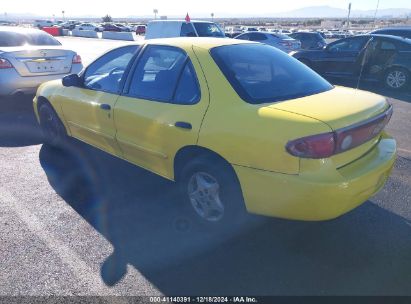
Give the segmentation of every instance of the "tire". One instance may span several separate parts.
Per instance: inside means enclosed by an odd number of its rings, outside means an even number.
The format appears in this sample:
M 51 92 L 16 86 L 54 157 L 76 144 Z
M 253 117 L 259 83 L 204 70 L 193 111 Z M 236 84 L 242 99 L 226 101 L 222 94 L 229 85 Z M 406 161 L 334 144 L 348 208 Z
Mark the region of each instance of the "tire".
M 40 125 L 44 140 L 45 144 L 47 144 L 53 147 L 61 147 L 67 139 L 67 134 L 64 126 L 60 119 L 50 104 L 44 102 L 39 108 Z
M 408 71 L 402 68 L 398 67 L 399 68 L 393 68 L 388 70 L 385 74 L 383 81 L 384 81 L 384 85 L 389 89 L 398 91 L 404 89 L 410 85 L 410 75 Z
M 179 184 L 180 194 L 183 200 L 185 209 L 190 219 L 197 225 L 205 226 L 209 229 L 234 228 L 244 223 L 248 216 L 245 207 L 240 185 L 233 169 L 228 163 L 215 157 L 201 157 L 192 161 L 185 165 L 178 180 Z

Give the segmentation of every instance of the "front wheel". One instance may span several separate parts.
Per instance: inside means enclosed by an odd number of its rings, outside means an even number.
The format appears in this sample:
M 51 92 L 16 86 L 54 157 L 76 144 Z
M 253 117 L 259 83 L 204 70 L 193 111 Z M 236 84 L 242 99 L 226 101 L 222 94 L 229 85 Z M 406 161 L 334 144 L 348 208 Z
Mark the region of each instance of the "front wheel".
M 189 162 L 182 170 L 180 181 L 180 190 L 184 199 L 185 206 L 194 222 L 201 225 L 207 225 L 207 227 L 234 227 L 243 222 L 247 215 L 242 195 L 241 188 L 234 171 L 230 165 L 221 160 L 212 159 L 203 157 Z
M 49 145 L 54 147 L 58 147 L 62 145 L 67 138 L 67 134 L 64 126 L 60 119 L 50 104 L 44 103 L 39 107 L 39 111 L 40 125 L 43 135 L 45 143 Z
M 385 84 L 387 88 L 395 90 L 400 90 L 405 88 L 409 85 L 410 81 L 410 76 L 408 72 L 404 69 L 400 68 L 393 68 L 388 71 L 385 75 Z

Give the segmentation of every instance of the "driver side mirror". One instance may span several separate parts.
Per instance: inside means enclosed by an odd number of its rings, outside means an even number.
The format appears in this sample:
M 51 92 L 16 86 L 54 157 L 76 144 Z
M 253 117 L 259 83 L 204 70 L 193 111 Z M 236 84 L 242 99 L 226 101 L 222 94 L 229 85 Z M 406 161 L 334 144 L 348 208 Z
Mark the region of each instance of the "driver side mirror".
M 81 86 L 81 78 L 76 74 L 71 74 L 64 77 L 63 76 L 62 82 L 63 86 L 68 87 L 76 87 Z

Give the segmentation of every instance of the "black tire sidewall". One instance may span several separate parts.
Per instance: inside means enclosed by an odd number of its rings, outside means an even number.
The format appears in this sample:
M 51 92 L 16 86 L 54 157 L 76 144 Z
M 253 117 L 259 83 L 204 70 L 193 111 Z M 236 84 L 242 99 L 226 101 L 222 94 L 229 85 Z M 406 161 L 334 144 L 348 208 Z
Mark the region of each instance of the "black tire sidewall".
M 66 138 L 66 132 L 64 127 L 60 119 L 51 106 L 44 102 L 39 108 L 40 125 L 43 135 L 45 143 L 49 145 L 54 147 L 58 147 L 62 145 Z M 49 115 L 53 117 L 54 122 L 54 131 L 56 136 L 51 138 L 46 130 L 47 126 L 45 125 L 44 121 Z
M 386 72 L 383 79 L 385 87 L 391 90 L 400 91 L 410 86 L 410 74 L 406 69 L 398 67 L 399 68 L 392 68 L 386 71 Z M 406 77 L 406 82 L 402 87 L 398 88 L 394 88 L 388 85 L 387 80 L 388 75 L 394 71 L 400 71 L 405 73 Z

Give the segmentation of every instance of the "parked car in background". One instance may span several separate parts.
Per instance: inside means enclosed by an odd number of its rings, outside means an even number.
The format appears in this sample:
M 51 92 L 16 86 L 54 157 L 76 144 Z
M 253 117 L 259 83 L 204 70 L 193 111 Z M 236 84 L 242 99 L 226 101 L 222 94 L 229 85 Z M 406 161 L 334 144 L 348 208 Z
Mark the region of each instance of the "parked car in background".
M 395 36 L 371 34 L 351 37 L 336 41 L 323 48 L 322 50 L 301 51 L 292 55 L 325 77 L 350 79 L 357 80 L 361 76 L 361 80 L 370 81 L 379 81 L 387 87 L 391 89 L 397 90 L 409 88 L 410 84 L 411 70 L 411 40 Z
M 175 206 L 195 223 L 209 228 L 236 229 L 245 216 L 245 211 L 258 214 L 298 220 L 326 220 L 335 218 L 359 206 L 383 187 L 396 160 L 396 141 L 383 130 L 391 118 L 392 107 L 383 96 L 357 90 L 333 86 L 319 75 L 288 55 L 268 45 L 230 39 L 217 39 L 178 38 L 158 40 L 146 40 L 144 45 L 127 45 L 110 51 L 89 65 L 81 75 L 70 75 L 59 81 L 45 83 L 38 89 L 33 105 L 47 144 L 61 145 L 69 135 L 177 183 L 182 203 Z
M 243 33 L 241 26 L 233 26 L 229 27 L 226 27 L 225 29 L 225 33 L 226 37 L 233 38 Z
M 123 29 L 114 24 L 110 23 L 105 23 L 101 25 L 103 29 L 103 31 L 108 31 L 121 32 L 122 30 Z
M 54 26 L 56 24 L 53 21 L 49 20 L 35 20 L 33 24 L 33 27 L 37 28 L 50 27 Z
M 75 28 L 79 30 L 86 30 L 100 32 L 104 30 L 105 29 L 101 26 L 96 25 L 91 23 L 82 23 L 78 25 Z
M 135 29 L 136 36 L 137 35 L 145 35 L 146 33 L 146 25 L 137 25 Z
M 304 49 L 321 49 L 328 44 L 326 43 L 325 39 L 321 36 L 321 34 L 317 32 L 297 32 L 295 33 L 289 34 L 289 36 L 301 42 L 301 48 Z
M 63 48 L 60 43 L 55 38 L 41 30 L 16 27 L 0 27 L 0 95 L 29 94 L 33 94 L 41 83 L 51 80 L 60 79 L 65 75 L 74 73 L 78 73 L 83 69 L 81 58 L 76 52 Z
M 130 32 L 131 30 L 129 27 L 123 24 L 119 23 L 117 23 L 113 24 L 121 29 L 121 32 Z
M 192 20 L 188 22 L 184 20 L 158 20 L 154 21 L 150 21 L 147 26 L 147 29 L 145 39 L 167 38 L 178 37 L 225 37 L 225 34 L 217 24 L 213 22 Z
M 407 26 L 409 27 L 403 27 L 385 28 L 376 30 L 371 32 L 370 34 L 375 34 L 390 35 L 402 37 L 406 38 L 411 39 L 411 26 Z
M 275 47 L 283 51 L 288 53 L 292 51 L 298 51 L 301 47 L 301 43 L 298 41 L 286 35 L 281 34 L 277 33 L 267 32 L 250 32 L 244 33 L 239 35 L 235 37 L 235 39 L 246 40 L 264 43 Z

